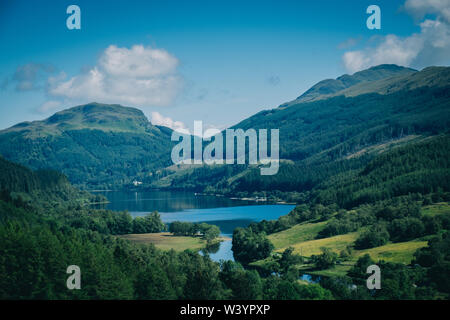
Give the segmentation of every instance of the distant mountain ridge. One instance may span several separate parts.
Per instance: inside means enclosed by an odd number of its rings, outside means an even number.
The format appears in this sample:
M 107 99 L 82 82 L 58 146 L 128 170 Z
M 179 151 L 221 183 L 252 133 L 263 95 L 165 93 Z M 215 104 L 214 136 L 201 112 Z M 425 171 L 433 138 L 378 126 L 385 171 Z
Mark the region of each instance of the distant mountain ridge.
M 370 82 L 375 82 L 395 77 L 408 76 L 418 71 L 414 69 L 402 67 L 392 64 L 384 64 L 376 66 L 357 72 L 352 75 L 345 74 L 335 79 L 326 79 L 321 81 L 314 85 L 304 93 L 289 104 L 304 102 L 309 102 L 330 97 L 335 95 L 348 93 L 349 89 L 357 85 L 366 85 Z
M 119 105 L 110 105 L 93 102 L 85 105 L 76 106 L 56 113 L 48 118 L 41 121 L 24 122 L 20 123 L 0 132 L 26 131 L 33 136 L 39 136 L 51 134 L 61 134 L 62 132 L 71 130 L 94 129 L 105 131 L 126 132 L 151 132 L 155 130 L 142 111 L 138 109 Z
M 322 155 L 337 153 L 342 156 L 369 145 L 409 134 L 422 132 L 441 132 L 450 126 L 450 67 L 429 67 L 419 71 L 407 71 L 403 68 L 389 66 L 389 70 L 408 74 L 385 78 L 378 76 L 379 80 L 361 82 L 329 96 L 319 96 L 311 101 L 294 100 L 277 108 L 262 111 L 242 121 L 233 127 L 238 128 L 280 128 L 280 153 L 282 158 L 300 160 L 322 153 Z M 381 69 L 375 67 L 359 73 L 358 77 Z

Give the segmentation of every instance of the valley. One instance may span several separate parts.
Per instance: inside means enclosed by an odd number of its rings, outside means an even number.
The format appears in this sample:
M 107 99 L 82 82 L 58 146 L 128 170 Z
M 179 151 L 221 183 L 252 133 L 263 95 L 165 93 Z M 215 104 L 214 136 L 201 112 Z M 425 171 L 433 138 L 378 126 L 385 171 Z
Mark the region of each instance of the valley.
M 262 111 L 231 127 L 237 130 L 279 130 L 280 163 L 277 175 L 260 175 L 260 165 L 251 163 L 214 165 L 173 164 L 170 156 L 174 146 L 171 129 L 152 124 L 139 109 L 95 102 L 63 110 L 44 120 L 20 123 L 0 132 L 0 298 L 61 299 L 436 299 L 449 296 L 450 160 L 450 67 L 429 67 L 419 71 L 394 65 L 380 65 L 352 74 L 319 82 L 296 99 L 269 110 Z M 81 267 L 89 284 L 88 290 L 74 292 L 65 290 L 60 272 L 64 265 L 75 263 Z M 365 287 L 366 268 L 373 264 L 379 265 L 387 285 L 374 293 Z M 175 224 L 179 227 L 178 233 L 169 231 Z M 311 283 L 303 279 L 316 277 Z M 26 270 L 17 266 L 31 266 Z

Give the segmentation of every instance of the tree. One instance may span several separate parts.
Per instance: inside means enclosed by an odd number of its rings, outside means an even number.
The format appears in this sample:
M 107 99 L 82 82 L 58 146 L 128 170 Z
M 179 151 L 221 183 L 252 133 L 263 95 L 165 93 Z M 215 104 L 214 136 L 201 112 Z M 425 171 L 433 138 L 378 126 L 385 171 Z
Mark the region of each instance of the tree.
M 389 234 L 387 231 L 385 225 L 378 224 L 373 226 L 367 231 L 363 233 L 359 236 L 355 242 L 355 248 L 359 250 L 371 248 L 381 246 L 387 243 L 389 239 Z
M 406 217 L 399 219 L 394 219 L 388 226 L 388 230 L 392 241 L 397 242 L 403 241 L 407 241 L 423 236 L 425 232 L 425 228 L 421 220 L 417 218 Z
M 156 211 L 155 211 L 143 217 L 137 217 L 134 219 L 132 224 L 133 228 L 133 233 L 157 233 L 162 231 L 166 229 L 165 225 L 162 221 L 158 212 Z
M 352 268 L 348 271 L 347 275 L 353 278 L 357 279 L 362 283 L 367 277 L 367 267 L 371 265 L 376 264 L 375 263 L 371 258 L 369 254 L 365 254 L 364 256 L 360 257 Z
M 313 262 L 314 263 L 315 263 L 317 269 L 321 270 L 323 269 L 327 269 L 335 265 L 336 262 L 338 257 L 337 253 L 336 253 L 325 247 L 321 247 L 322 254 L 318 255 L 314 255 L 311 257 Z
M 292 247 L 288 247 L 290 248 L 285 249 L 282 254 L 278 261 L 280 268 L 283 273 L 287 273 L 290 267 L 292 267 L 299 263 L 303 262 L 303 258 L 299 255 L 297 255 L 293 253 L 294 249 Z
M 244 265 L 248 265 L 251 262 L 262 259 L 267 258 L 270 254 L 274 247 L 272 243 L 266 237 L 265 233 L 256 233 L 249 229 L 240 228 L 236 228 L 233 233 L 232 248 L 233 254 L 235 259 Z
M 203 238 L 209 242 L 213 240 L 219 236 L 220 234 L 220 230 L 218 226 L 214 225 L 210 225 L 205 223 L 201 223 L 198 227 L 199 231 L 203 236 Z

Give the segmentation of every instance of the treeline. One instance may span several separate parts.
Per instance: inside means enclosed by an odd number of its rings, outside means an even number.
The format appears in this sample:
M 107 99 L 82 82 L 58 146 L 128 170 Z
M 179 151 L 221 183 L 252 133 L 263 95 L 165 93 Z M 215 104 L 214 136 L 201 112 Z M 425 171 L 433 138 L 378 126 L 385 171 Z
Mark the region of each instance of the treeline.
M 81 206 L 79 203 L 70 201 L 66 204 L 62 199 L 60 206 L 49 208 L 43 205 L 43 203 L 36 200 L 31 203 L 23 201 L 21 197 L 13 198 L 8 190 L 0 190 L 0 222 L 13 221 L 30 222 L 40 223 L 44 221 L 53 225 L 61 227 L 65 227 L 95 231 L 107 235 L 115 235 L 135 233 L 155 233 L 164 231 L 168 228 L 162 221 L 158 212 L 150 213 L 142 217 L 137 217 L 133 219 L 127 211 L 119 212 L 101 209 L 94 209 L 87 206 Z
M 348 279 L 343 278 L 327 279 L 320 284 L 331 291 L 336 298 L 344 299 L 351 295 L 351 285 L 346 288 L 339 286 L 339 282 L 342 281 L 341 285 L 348 283 L 350 278 L 359 285 L 365 285 L 367 277 L 366 271 L 368 266 L 376 263 L 381 268 L 382 280 L 381 290 L 374 290 L 370 293 L 371 298 L 392 300 L 395 299 L 434 299 L 438 296 L 442 297 L 441 293 L 450 293 L 450 257 L 448 253 L 450 252 L 450 232 L 446 231 L 436 235 L 430 239 L 427 247 L 417 250 L 410 266 L 381 261 L 375 262 L 367 254 L 358 259 L 356 263 L 347 273 Z
M 362 232 L 355 242 L 355 249 L 365 249 L 385 245 L 388 241 L 397 242 L 408 241 L 429 235 L 433 235 L 450 228 L 450 217 L 446 215 L 427 216 L 421 213 L 421 205 L 450 200 L 450 193 L 439 193 L 424 196 L 417 194 L 395 198 L 371 204 L 365 204 L 351 210 L 340 209 L 335 205 L 324 206 L 319 204 L 303 205 L 298 206 L 288 214 L 276 220 L 256 222 L 251 223 L 246 229 L 236 229 L 233 235 L 233 248 L 234 258 L 245 265 L 270 256 L 272 247 L 266 235 L 282 231 L 303 222 L 313 223 L 327 221 L 323 229 L 318 233 L 317 238 L 325 238 L 357 231 L 364 227 L 366 231 Z
M 141 217 L 132 218 L 128 212 L 116 212 L 109 210 L 102 210 L 86 208 L 78 208 L 74 209 L 62 209 L 56 211 L 45 218 L 46 221 L 51 221 L 59 226 L 67 226 L 73 228 L 95 231 L 107 235 L 117 235 L 134 233 L 138 234 L 147 233 L 156 233 L 166 231 L 167 227 L 162 221 L 158 212 L 153 212 Z
M 434 134 L 448 132 L 449 124 L 449 113 L 448 106 L 450 99 L 448 83 L 443 83 L 443 87 L 424 87 L 412 90 L 401 90 L 391 94 L 382 95 L 375 93 L 364 94 L 353 97 L 339 96 L 307 103 L 294 104 L 286 108 L 280 108 L 262 111 L 233 127 L 240 128 L 280 128 L 280 158 L 301 161 L 317 155 L 322 151 L 327 159 L 333 161 L 356 152 L 365 147 L 414 134 Z
M 205 240 L 210 241 L 216 239 L 220 234 L 220 230 L 218 226 L 205 223 L 199 223 L 185 222 L 175 221 L 169 224 L 169 232 L 173 233 L 176 236 L 202 236 Z
M 351 158 L 332 162 L 320 160 L 312 163 L 301 162 L 297 163 L 281 162 L 279 170 L 276 175 L 268 176 L 261 176 L 259 168 L 254 168 L 238 179 L 231 187 L 235 193 L 247 191 L 253 192 L 258 191 L 265 191 L 276 190 L 282 192 L 288 192 L 292 191 L 299 192 L 306 192 L 311 190 L 325 180 L 340 173 L 349 171 L 361 168 L 368 160 L 367 156 Z
M 337 211 L 338 207 L 335 205 L 330 205 L 326 206 L 319 204 L 303 204 L 297 206 L 290 212 L 286 215 L 280 217 L 276 220 L 263 220 L 259 222 L 253 222 L 247 227 L 253 231 L 253 232 L 270 234 L 282 231 L 302 222 L 308 221 L 313 222 L 325 221 L 331 217 L 333 213 Z
M 4 200 L 12 199 L 23 205 L 34 205 L 38 204 L 44 207 L 49 207 L 56 206 L 62 201 L 75 201 L 82 203 L 101 201 L 100 196 L 95 196 L 83 191 L 78 190 L 72 186 L 65 175 L 59 172 L 52 170 L 42 170 L 33 171 L 23 166 L 11 162 L 0 156 L 0 191 Z
M 260 176 L 258 170 L 249 170 L 233 181 L 232 185 L 221 185 L 214 180 L 212 189 L 214 193 L 220 193 L 222 186 L 224 194 L 234 194 L 238 192 L 272 191 L 291 192 L 289 191 L 306 192 L 318 187 L 322 182 L 340 174 L 347 176 L 354 170 L 362 170 L 375 154 L 357 153 L 369 147 L 398 140 L 407 136 L 448 134 L 449 122 L 448 104 L 450 100 L 448 88 L 421 88 L 414 90 L 402 90 L 390 95 L 366 94 L 354 97 L 337 97 L 270 110 L 263 111 L 247 119 L 234 127 L 239 128 L 275 128 L 280 129 L 280 158 L 294 160 L 292 164 L 282 162 L 278 174 L 273 176 Z M 433 177 L 426 179 L 427 174 L 420 175 L 419 184 L 413 187 L 417 192 L 429 183 L 436 184 L 433 180 L 439 179 L 439 173 L 434 172 Z M 408 193 L 407 189 L 397 192 L 396 188 L 415 183 L 416 176 L 408 180 L 398 181 L 386 193 Z M 346 194 L 344 192 L 337 197 L 317 201 L 325 205 Z M 383 198 L 383 194 L 373 199 L 375 201 Z M 381 193 L 385 186 L 379 187 Z M 365 202 L 362 198 L 358 205 Z M 430 189 L 423 192 L 430 193 Z

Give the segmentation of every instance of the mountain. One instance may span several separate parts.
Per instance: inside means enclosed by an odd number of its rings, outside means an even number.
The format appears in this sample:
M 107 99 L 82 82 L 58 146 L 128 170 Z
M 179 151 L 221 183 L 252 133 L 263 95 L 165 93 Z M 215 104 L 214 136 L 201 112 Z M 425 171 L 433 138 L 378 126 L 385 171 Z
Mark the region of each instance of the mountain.
M 0 154 L 12 161 L 20 163 L 33 169 L 51 168 L 62 172 L 67 175 L 72 183 L 85 188 L 109 188 L 129 184 L 135 179 L 141 179 L 152 174 L 152 170 L 169 165 L 171 145 L 170 139 L 171 129 L 153 126 L 139 109 L 125 107 L 118 105 L 108 105 L 96 103 L 85 104 L 59 112 L 44 120 L 20 123 L 8 129 L 0 131 Z
M 81 130 L 86 129 L 95 130 L 99 130 L 107 132 L 117 132 L 150 133 L 157 130 L 151 125 L 141 110 L 133 108 L 113 105 L 94 103 L 78 106 L 58 112 L 46 119 L 41 121 L 25 122 L 19 123 L 1 132 L 19 132 L 26 133 L 26 136 L 31 138 L 62 134 L 64 132 L 72 130 Z
M 338 81 L 347 83 L 347 87 L 328 96 L 323 95 L 310 101 L 301 100 L 315 91 L 314 86 L 298 99 L 274 109 L 261 111 L 237 124 L 232 128 L 252 129 L 279 129 L 280 156 L 282 160 L 279 172 L 273 176 L 261 176 L 258 169 L 245 166 L 228 170 L 219 166 L 178 171 L 164 177 L 165 186 L 191 187 L 200 186 L 209 192 L 227 194 L 261 192 L 278 196 L 277 191 L 306 193 L 323 181 L 342 173 L 360 169 L 379 154 L 395 148 L 424 140 L 430 136 L 449 132 L 450 124 L 450 67 L 430 67 L 418 71 L 390 65 L 383 65 L 363 71 L 352 76 L 341 76 Z M 375 80 L 371 81 L 372 74 Z
M 333 160 L 348 156 L 370 146 L 411 135 L 434 134 L 448 131 L 450 123 L 450 67 L 432 67 L 418 72 L 408 71 L 410 75 L 395 76 L 374 81 L 367 81 L 350 87 L 346 90 L 359 86 L 361 94 L 349 95 L 340 94 L 307 102 L 297 102 L 285 107 L 262 111 L 233 126 L 237 128 L 278 128 L 280 132 L 280 150 L 281 158 L 297 161 L 312 157 Z M 374 71 L 372 68 L 365 71 Z
M 384 64 L 382 65 L 375 66 L 365 70 L 357 72 L 352 75 L 345 74 L 335 79 L 328 79 L 320 81 L 296 99 L 293 101 L 296 103 L 312 101 L 329 97 L 334 95 L 341 94 L 347 90 L 356 86 L 366 86 L 372 82 L 377 82 L 381 80 L 388 79 L 395 77 L 399 77 L 408 76 L 416 72 L 416 70 L 391 64 Z

